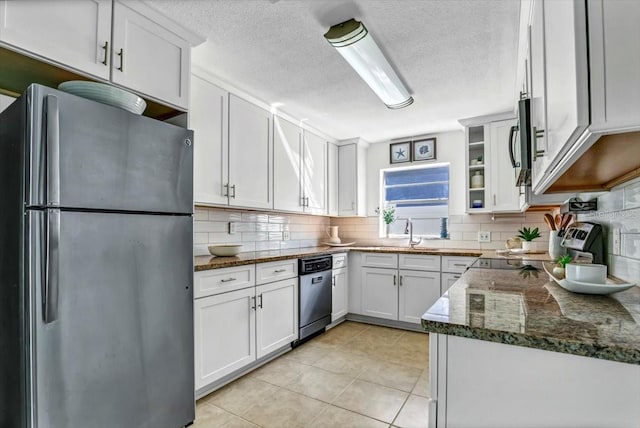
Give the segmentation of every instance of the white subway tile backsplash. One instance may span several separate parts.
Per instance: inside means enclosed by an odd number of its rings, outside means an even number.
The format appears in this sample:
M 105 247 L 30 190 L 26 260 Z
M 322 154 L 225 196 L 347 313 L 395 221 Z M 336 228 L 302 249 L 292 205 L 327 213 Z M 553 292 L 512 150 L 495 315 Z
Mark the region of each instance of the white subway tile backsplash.
M 193 239 L 194 244 L 209 244 L 208 233 L 202 233 L 198 232 L 200 233 L 194 233 L 194 241 Z
M 194 233 L 207 232 L 226 232 L 227 228 L 227 224 L 224 222 L 202 221 L 194 221 Z
M 234 222 L 235 229 L 236 233 L 249 232 L 254 232 L 257 230 L 256 223 L 248 222 Z
M 624 188 L 624 209 L 631 209 L 640 207 L 640 181 L 639 181 L 625 187 Z
M 285 216 L 277 215 L 269 215 L 268 219 L 269 223 L 273 223 L 284 224 L 289 223 L 289 217 Z
M 267 223 L 270 217 L 266 214 L 262 214 L 250 212 L 242 212 L 242 221 L 245 222 L 260 222 Z
M 281 224 L 269 223 L 256 223 L 255 226 L 255 231 L 276 232 L 281 230 Z
M 241 235 L 237 233 L 232 235 L 227 233 L 215 232 L 208 234 L 208 243 L 211 244 L 234 243 L 235 242 L 240 243 L 241 239 Z
M 227 221 L 240 222 L 242 219 L 241 212 L 237 211 L 233 211 L 224 209 L 209 209 L 209 221 Z
M 206 209 L 196 208 L 195 207 L 194 216 L 194 221 L 205 221 L 209 219 L 208 215 L 208 211 Z
M 282 241 L 283 237 L 283 236 L 282 232 L 268 232 L 268 237 L 269 241 Z
M 240 235 L 242 235 L 242 241 L 245 242 L 254 241 L 252 242 L 262 241 L 266 241 L 270 238 L 269 237 L 267 232 L 244 232 Z
M 265 241 L 263 242 L 255 242 L 255 251 L 279 250 L 280 248 L 280 242 L 278 241 Z
M 636 259 L 640 259 L 640 234 L 633 233 L 635 234 L 621 234 L 621 244 L 622 256 Z

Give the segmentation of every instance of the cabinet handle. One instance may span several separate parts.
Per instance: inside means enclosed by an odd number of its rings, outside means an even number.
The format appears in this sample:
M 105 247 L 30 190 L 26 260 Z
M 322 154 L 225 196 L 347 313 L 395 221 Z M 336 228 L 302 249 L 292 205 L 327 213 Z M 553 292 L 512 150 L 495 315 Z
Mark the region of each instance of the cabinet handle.
M 250 298 L 250 309 L 255 310 L 256 310 L 256 298 L 257 297 L 253 296 L 251 297 Z
M 259 308 L 263 308 L 263 294 L 261 294 L 258 296 L 260 300 L 258 306 Z
M 225 192 L 224 192 L 223 196 L 228 197 L 229 197 L 229 183 L 226 183 L 223 187 L 225 188 Z
M 230 190 L 231 188 L 233 192 L 230 197 L 234 199 L 236 198 L 236 186 L 235 184 L 231 186 L 230 185 Z
M 538 150 L 537 147 L 537 139 L 543 137 L 545 132 L 544 130 L 539 130 L 535 127 L 533 127 L 533 134 L 534 138 L 533 142 L 534 146 L 533 154 L 533 158 L 534 162 L 538 157 L 540 157 L 544 156 L 545 152 L 544 150 Z
M 454 266 L 459 267 L 467 267 L 467 265 L 463 263 L 454 263 Z
M 236 281 L 236 278 L 230 277 L 232 278 L 222 279 L 220 282 L 224 283 L 229 282 Z
M 273 272 L 275 273 L 279 273 L 286 272 L 286 269 L 278 269 Z
M 455 279 L 459 279 L 460 277 L 460 275 L 454 275 L 453 278 Z
M 108 51 L 109 43 L 107 40 L 102 48 L 104 51 L 104 55 L 102 63 L 103 65 L 107 66 L 108 64 L 107 59 L 108 61 Z
M 120 66 L 116 69 L 122 72 L 125 70 L 123 70 L 124 58 L 124 53 L 122 47 L 117 54 L 120 58 Z
M 396 275 L 393 275 L 393 285 L 395 286 L 397 282 Z
M 494 194 L 493 197 L 493 204 L 495 207 L 496 203 L 496 194 Z
M 402 286 L 403 284 L 403 277 L 401 274 L 399 277 L 399 286 Z
M 336 283 L 336 277 L 334 276 L 332 276 L 332 285 L 335 289 Z

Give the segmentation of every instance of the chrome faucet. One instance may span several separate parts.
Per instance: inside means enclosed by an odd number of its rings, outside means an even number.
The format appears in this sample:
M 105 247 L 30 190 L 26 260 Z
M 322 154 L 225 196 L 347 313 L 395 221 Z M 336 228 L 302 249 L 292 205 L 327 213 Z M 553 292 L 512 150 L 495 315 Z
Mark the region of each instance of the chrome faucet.
M 422 238 L 421 237 L 416 241 L 413 240 L 413 224 L 411 218 L 407 218 L 407 219 L 405 227 L 405 234 L 409 234 L 409 244 L 412 249 L 417 245 L 418 245 L 422 242 Z

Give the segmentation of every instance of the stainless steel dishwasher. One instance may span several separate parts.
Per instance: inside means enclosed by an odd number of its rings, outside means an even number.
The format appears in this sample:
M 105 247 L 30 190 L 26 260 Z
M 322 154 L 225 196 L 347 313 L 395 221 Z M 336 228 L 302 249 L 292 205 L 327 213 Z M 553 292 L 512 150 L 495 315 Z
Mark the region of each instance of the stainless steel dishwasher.
M 299 261 L 299 341 L 319 332 L 324 331 L 326 325 L 330 324 L 331 320 L 332 304 L 332 255 L 301 259 Z

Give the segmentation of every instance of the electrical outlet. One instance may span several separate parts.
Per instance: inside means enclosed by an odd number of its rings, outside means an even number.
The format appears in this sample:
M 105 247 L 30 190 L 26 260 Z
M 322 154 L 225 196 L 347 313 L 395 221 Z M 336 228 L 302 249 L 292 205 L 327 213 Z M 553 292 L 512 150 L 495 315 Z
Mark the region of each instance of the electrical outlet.
M 479 231 L 478 234 L 478 242 L 482 243 L 486 243 L 491 242 L 491 232 L 487 231 Z
M 236 223 L 232 222 L 229 222 L 229 234 L 235 234 L 236 232 Z
M 486 259 L 480 259 L 478 265 L 478 267 L 483 268 L 490 268 L 490 260 Z
M 282 235 L 282 239 L 283 241 L 287 241 L 290 240 L 290 231 L 283 231 Z
M 612 231 L 613 237 L 612 242 L 612 246 L 613 248 L 611 250 L 613 255 L 620 255 L 621 253 L 621 232 L 620 228 L 614 228 Z

